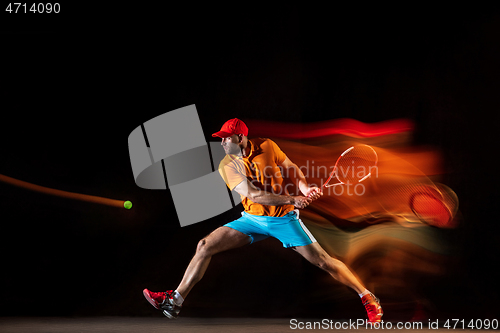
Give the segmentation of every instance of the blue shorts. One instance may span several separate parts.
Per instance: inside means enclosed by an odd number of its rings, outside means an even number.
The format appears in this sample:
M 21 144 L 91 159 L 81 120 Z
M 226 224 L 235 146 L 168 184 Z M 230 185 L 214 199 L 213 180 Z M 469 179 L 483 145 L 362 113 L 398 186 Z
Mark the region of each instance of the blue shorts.
M 242 217 L 224 225 L 241 232 L 251 237 L 253 243 L 271 236 L 280 240 L 285 248 L 308 245 L 317 241 L 299 218 L 298 210 L 294 210 L 282 217 L 258 216 L 242 212 Z

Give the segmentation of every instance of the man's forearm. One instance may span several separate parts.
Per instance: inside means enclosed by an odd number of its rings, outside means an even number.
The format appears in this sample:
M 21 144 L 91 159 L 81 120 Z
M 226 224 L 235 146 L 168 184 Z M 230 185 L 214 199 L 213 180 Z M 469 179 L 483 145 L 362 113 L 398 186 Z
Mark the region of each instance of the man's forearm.
M 261 190 L 248 196 L 249 199 L 254 202 L 259 204 L 271 206 L 290 205 L 294 205 L 295 201 L 293 197 L 288 195 L 279 195 L 269 192 L 263 191 L 265 190 Z
M 299 189 L 304 195 L 307 191 L 309 187 L 308 183 L 304 175 L 299 167 L 295 164 L 294 164 L 288 168 L 288 173 L 289 177 Z
M 236 192 L 245 197 L 256 203 L 269 206 L 293 205 L 299 208 L 305 207 L 309 203 L 303 202 L 306 198 L 302 196 L 281 195 L 270 192 L 257 188 L 253 184 L 246 180 L 237 185 L 234 189 Z

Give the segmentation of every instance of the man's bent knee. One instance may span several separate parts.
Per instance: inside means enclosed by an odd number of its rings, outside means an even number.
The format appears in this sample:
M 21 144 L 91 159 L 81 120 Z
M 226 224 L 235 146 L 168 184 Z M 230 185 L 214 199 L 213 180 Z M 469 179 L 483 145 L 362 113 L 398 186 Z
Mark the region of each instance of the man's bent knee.
M 327 256 L 323 254 L 319 254 L 315 261 L 315 262 L 317 266 L 324 270 L 330 270 L 332 267 L 333 266 L 331 260 L 332 262 L 332 258 Z
M 323 252 L 318 254 L 314 261 L 314 264 L 320 268 L 326 271 L 331 272 L 335 272 L 342 268 L 344 265 L 341 261 L 330 256 L 327 253 Z
M 207 256 L 211 256 L 224 251 L 245 245 L 250 243 L 251 239 L 249 236 L 231 228 L 223 226 L 217 229 L 210 234 L 199 241 L 197 247 L 197 254 Z
M 336 272 L 346 267 L 344 263 L 341 261 L 337 259 L 330 257 L 323 259 L 320 264 L 319 267 L 326 271 L 332 272 Z
M 197 248 L 197 252 L 198 254 L 207 255 L 212 255 L 209 244 L 208 243 L 205 237 L 198 242 Z

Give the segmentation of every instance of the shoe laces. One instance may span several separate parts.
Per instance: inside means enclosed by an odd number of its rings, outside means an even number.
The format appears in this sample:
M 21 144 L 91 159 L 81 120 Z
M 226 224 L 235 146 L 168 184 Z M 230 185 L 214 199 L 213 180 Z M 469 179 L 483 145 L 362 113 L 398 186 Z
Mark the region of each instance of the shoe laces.
M 378 303 L 380 302 L 378 298 L 374 295 L 371 293 L 363 297 L 364 299 L 363 305 L 366 305 L 364 306 L 374 303 Z
M 373 303 L 367 303 L 369 304 L 365 304 L 365 308 L 370 315 L 376 315 L 378 312 L 378 305 Z
M 150 296 L 157 302 L 160 303 L 162 303 L 166 297 L 166 293 L 164 292 L 157 292 L 149 291 Z
M 380 306 L 379 303 L 380 302 L 379 299 L 372 294 L 370 293 L 365 299 L 363 304 L 365 307 L 365 308 L 369 314 L 376 314 L 379 312 L 378 310 Z

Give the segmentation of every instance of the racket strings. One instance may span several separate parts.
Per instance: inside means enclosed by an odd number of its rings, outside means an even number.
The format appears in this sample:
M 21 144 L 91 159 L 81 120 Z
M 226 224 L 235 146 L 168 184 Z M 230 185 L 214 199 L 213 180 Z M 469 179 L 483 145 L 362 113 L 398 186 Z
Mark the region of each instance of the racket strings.
M 335 169 L 336 174 L 339 181 L 345 184 L 350 183 L 358 183 L 369 177 L 372 173 L 376 172 L 377 155 L 373 148 L 365 145 L 358 146 L 352 147 L 343 153 L 337 162 Z

